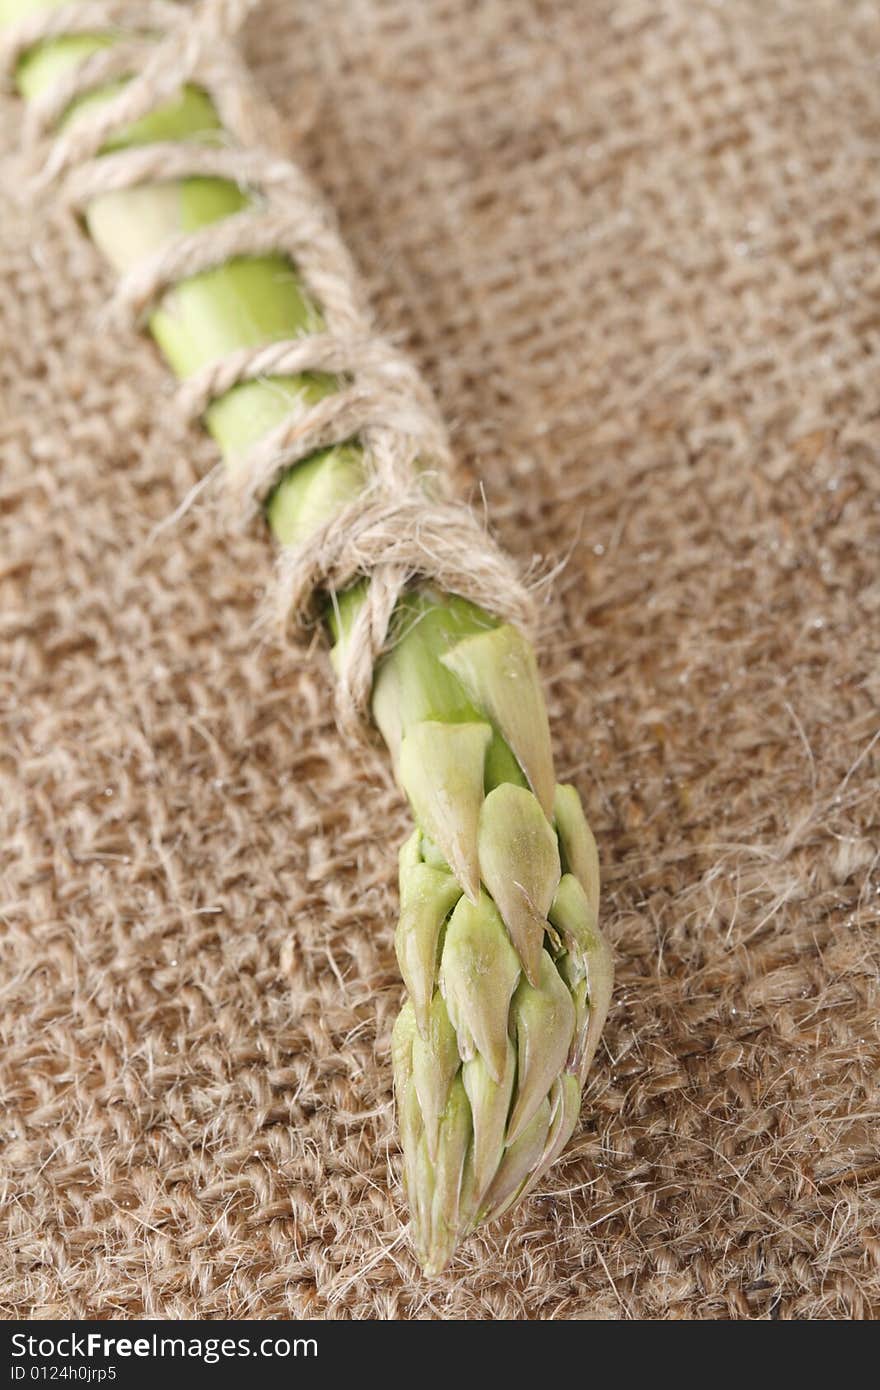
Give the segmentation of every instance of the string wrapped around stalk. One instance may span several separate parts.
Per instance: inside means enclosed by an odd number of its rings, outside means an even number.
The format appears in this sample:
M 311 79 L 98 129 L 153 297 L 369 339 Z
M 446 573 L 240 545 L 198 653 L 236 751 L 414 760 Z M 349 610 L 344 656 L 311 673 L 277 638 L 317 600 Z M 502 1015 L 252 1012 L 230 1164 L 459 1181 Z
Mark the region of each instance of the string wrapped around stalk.
M 332 637 L 342 726 L 371 716 L 388 747 L 417 826 L 400 853 L 400 914 L 395 945 L 408 996 L 393 1033 L 394 1076 L 414 1243 L 427 1273 L 443 1269 L 463 1235 L 506 1210 L 531 1189 L 563 1150 L 577 1122 L 582 1088 L 608 1010 L 612 981 L 611 953 L 598 927 L 599 875 L 596 847 L 575 788 L 556 784 L 547 714 L 529 634 L 530 596 L 470 511 L 445 495 L 446 438 L 430 396 L 410 364 L 376 335 L 334 224 L 301 172 L 279 155 L 269 122 L 228 39 L 253 0 L 211 0 L 199 6 L 113 0 L 0 0 L 0 35 L 6 63 L 27 105 L 24 132 L 37 188 L 51 186 L 80 209 L 94 242 L 121 276 L 118 304 L 141 316 L 182 384 L 181 405 L 204 423 L 220 447 L 233 495 L 261 506 L 281 547 L 278 592 L 285 611 L 305 616 L 318 600 Z

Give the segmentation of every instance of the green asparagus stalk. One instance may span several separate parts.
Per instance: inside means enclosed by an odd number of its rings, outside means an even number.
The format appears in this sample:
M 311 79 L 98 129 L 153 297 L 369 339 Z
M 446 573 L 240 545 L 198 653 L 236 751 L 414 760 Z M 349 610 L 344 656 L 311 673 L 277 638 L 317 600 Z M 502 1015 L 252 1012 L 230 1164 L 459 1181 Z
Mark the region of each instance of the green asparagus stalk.
M 612 982 L 611 953 L 598 927 L 599 874 L 596 847 L 574 787 L 556 785 L 547 715 L 533 651 L 522 634 L 459 597 L 416 586 L 397 605 L 389 649 L 377 667 L 370 706 L 417 824 L 400 855 L 400 917 L 394 941 L 408 997 L 392 1033 L 393 1067 L 414 1243 L 427 1274 L 442 1271 L 459 1240 L 481 1222 L 499 1216 L 530 1190 L 562 1151 L 578 1120 L 581 1089 L 608 1009 Z M 180 283 L 166 293 L 148 321 L 150 331 L 173 371 L 183 379 L 227 352 L 322 330 L 322 318 L 290 263 L 279 255 L 241 258 Z M 87 230 L 112 266 L 122 273 L 175 234 L 193 231 L 247 207 L 250 196 L 231 181 L 188 177 L 98 196 L 85 211 Z M 365 481 L 362 451 L 355 439 L 316 453 L 286 472 L 266 504 L 267 521 L 281 545 L 298 544 L 359 493 Z M 233 472 L 250 446 L 287 416 L 338 388 L 333 378 L 313 373 L 244 382 L 211 404 L 203 420 Z M 107 150 L 167 140 L 216 140 L 225 136 L 209 97 L 194 85 L 114 137 Z M 116 38 L 98 33 L 47 41 L 24 55 L 15 74 L 20 94 L 31 101 L 79 59 Z M 338 650 L 365 591 L 363 582 L 327 604 L 326 617 Z M 1 26 L 63 0 L 0 0 Z M 81 99 L 64 119 L 109 96 L 115 85 Z

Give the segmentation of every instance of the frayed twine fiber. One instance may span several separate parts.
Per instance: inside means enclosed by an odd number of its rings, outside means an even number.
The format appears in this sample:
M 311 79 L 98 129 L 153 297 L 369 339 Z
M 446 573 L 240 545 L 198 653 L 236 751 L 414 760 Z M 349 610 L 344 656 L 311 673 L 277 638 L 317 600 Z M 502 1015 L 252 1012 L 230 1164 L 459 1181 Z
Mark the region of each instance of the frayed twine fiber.
M 103 193 L 161 180 L 203 176 L 225 177 L 260 195 L 254 206 L 193 233 L 178 235 L 123 276 L 113 301 L 115 310 L 142 320 L 176 283 L 239 257 L 281 253 L 289 258 L 324 319 L 328 331 L 228 355 L 183 384 L 179 397 L 187 415 L 197 415 L 238 382 L 279 371 L 339 371 L 350 384 L 310 407 L 295 410 L 231 468 L 230 493 L 246 509 L 259 508 L 288 469 L 320 449 L 356 441 L 362 446 L 367 482 L 362 494 L 301 546 L 282 548 L 277 596 L 283 619 L 309 620 L 317 593 L 333 595 L 360 578 L 369 579 L 365 599 L 338 654 L 337 714 L 341 728 L 356 737 L 368 713 L 375 661 L 384 649 L 397 600 L 415 576 L 532 631 L 533 601 L 513 568 L 469 507 L 446 497 L 443 478 L 450 461 L 448 439 L 430 392 L 407 358 L 377 336 L 334 219 L 302 172 L 278 154 L 273 130 L 231 41 L 255 0 L 206 0 L 192 8 L 153 2 L 142 6 L 88 0 L 29 18 L 3 38 L 0 61 L 7 72 L 24 51 L 42 40 L 72 33 L 119 30 L 127 37 L 111 48 L 86 56 L 28 108 L 23 137 L 37 190 L 61 182 L 64 198 L 77 207 Z M 110 134 L 151 112 L 189 81 L 207 90 L 233 144 L 216 149 L 196 141 L 99 154 Z M 131 78 L 121 92 L 56 134 L 56 124 L 70 104 L 96 87 L 123 77 Z

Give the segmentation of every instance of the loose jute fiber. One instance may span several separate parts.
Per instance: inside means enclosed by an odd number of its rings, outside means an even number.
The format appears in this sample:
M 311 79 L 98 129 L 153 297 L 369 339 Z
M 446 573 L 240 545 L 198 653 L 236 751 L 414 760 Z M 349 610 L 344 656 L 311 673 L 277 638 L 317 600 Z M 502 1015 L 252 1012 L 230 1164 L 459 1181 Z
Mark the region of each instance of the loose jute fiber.
M 461 492 L 482 479 L 501 538 L 519 562 L 568 560 L 542 618 L 560 772 L 585 792 L 605 866 L 605 924 L 617 947 L 618 989 L 573 1148 L 506 1227 L 474 1236 L 446 1276 L 423 1280 L 402 1237 L 388 1065 L 389 1030 L 400 996 L 392 950 L 395 853 L 406 819 L 383 760 L 339 745 L 325 665 L 254 640 L 253 620 L 274 573 L 271 547 L 259 524 L 230 534 L 199 507 L 159 528 L 216 462 L 212 445 L 174 409 L 166 370 L 134 327 L 101 328 L 112 279 L 73 220 L 6 205 L 0 240 L 0 515 L 2 979 L 2 1307 L 7 1316 L 656 1317 L 869 1316 L 878 1306 L 877 1006 L 880 743 L 877 285 L 880 97 L 869 55 L 880 41 L 880 6 L 813 3 L 425 3 L 274 0 L 244 34 L 252 69 L 280 110 L 291 149 L 336 210 L 384 332 L 405 338 L 453 426 Z M 1 111 L 7 148 L 17 145 L 21 112 L 10 99 Z

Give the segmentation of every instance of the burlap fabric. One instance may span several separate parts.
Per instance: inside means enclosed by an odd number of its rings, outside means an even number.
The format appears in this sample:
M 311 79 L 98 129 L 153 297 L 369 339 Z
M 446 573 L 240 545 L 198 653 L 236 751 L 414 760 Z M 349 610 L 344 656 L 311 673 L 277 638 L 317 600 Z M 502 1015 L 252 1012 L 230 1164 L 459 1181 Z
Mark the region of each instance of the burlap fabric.
M 216 458 L 210 443 L 175 419 L 167 373 L 146 338 L 98 326 L 112 279 L 74 226 L 4 204 L 0 243 L 0 535 L 3 1191 L 0 1298 L 5 1315 L 423 1317 L 862 1317 L 878 1310 L 877 982 L 880 623 L 878 468 L 880 397 L 879 5 L 798 0 L 555 0 L 274 2 L 246 32 L 250 61 L 287 120 L 300 159 L 335 205 L 387 331 L 404 335 L 451 420 L 463 494 L 483 480 L 499 536 L 524 564 L 536 553 L 567 562 L 546 609 L 544 652 L 560 775 L 578 782 L 598 834 L 605 871 L 604 923 L 618 950 L 618 992 L 569 1156 L 508 1224 L 472 1238 L 449 1275 L 422 1280 L 402 1234 L 388 1067 L 390 1025 L 401 996 L 392 948 L 396 850 L 409 821 L 382 755 L 345 749 L 332 726 L 326 659 L 273 648 L 252 626 L 271 573 L 271 544 L 259 526 L 229 535 L 208 508 L 154 532 Z M 1 112 L 5 145 L 15 144 L 16 104 Z

